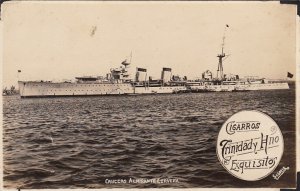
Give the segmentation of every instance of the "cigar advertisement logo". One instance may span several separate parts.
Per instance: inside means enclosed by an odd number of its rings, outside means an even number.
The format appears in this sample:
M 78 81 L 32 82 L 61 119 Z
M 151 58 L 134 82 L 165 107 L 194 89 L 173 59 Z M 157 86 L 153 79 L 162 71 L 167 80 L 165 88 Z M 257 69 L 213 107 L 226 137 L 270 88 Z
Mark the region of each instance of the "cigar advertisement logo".
M 222 126 L 217 139 L 217 155 L 223 167 L 232 175 L 243 180 L 252 181 L 263 179 L 272 173 L 280 162 L 284 148 L 284 143 L 282 134 L 276 122 L 268 115 L 258 111 L 253 110 L 251 111 L 240 111 L 229 118 Z

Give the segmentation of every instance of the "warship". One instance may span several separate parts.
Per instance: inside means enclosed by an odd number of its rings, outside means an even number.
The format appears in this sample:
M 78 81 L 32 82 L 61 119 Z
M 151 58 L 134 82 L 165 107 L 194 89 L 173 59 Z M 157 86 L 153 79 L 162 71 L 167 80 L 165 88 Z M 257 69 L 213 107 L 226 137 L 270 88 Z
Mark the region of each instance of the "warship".
M 172 69 L 165 67 L 162 70 L 160 79 L 152 79 L 152 77 L 147 75 L 147 68 L 136 68 L 136 72 L 133 79 L 129 73 L 128 69 L 131 63 L 132 53 L 129 61 L 124 60 L 119 68 L 113 68 L 104 76 L 87 76 L 77 77 L 75 82 L 66 81 L 62 82 L 42 81 L 18 81 L 19 89 L 21 98 L 40 97 L 78 96 L 90 96 L 113 95 L 130 95 L 153 94 L 187 93 L 188 92 L 196 93 L 201 92 L 233 92 L 257 90 L 289 89 L 288 83 L 283 81 L 268 80 L 264 78 L 252 77 L 246 77 L 241 79 L 239 75 L 227 74 L 223 74 L 223 62 L 229 55 L 225 54 L 224 50 L 225 40 L 225 32 L 228 25 L 226 25 L 224 31 L 221 53 L 217 55 L 218 59 L 218 63 L 217 76 L 214 78 L 212 72 L 208 70 L 202 73 L 202 77 L 200 79 L 192 80 L 188 80 L 186 76 L 183 77 L 172 75 Z
M 270 81 L 264 78 L 247 77 L 240 80 L 239 75 L 229 75 L 223 74 L 222 65 L 222 58 L 226 54 L 222 54 L 218 56 L 221 57 L 219 64 L 218 77 L 213 77 L 212 72 L 208 70 L 202 73 L 202 79 L 188 80 L 186 76 L 182 78 L 178 76 L 172 75 L 172 69 L 163 67 L 160 79 L 152 79 L 152 77 L 147 75 L 147 69 L 143 68 L 136 68 L 135 79 L 131 79 L 128 70 L 130 63 L 126 60 L 121 63 L 121 67 L 111 69 L 109 73 L 105 76 L 99 76 L 95 77 L 91 76 L 76 77 L 76 82 L 65 81 L 63 82 L 41 81 L 18 81 L 19 89 L 21 98 L 32 97 L 48 97 L 71 96 L 89 96 L 112 95 L 128 95 L 151 94 L 163 94 L 195 92 L 230 92 L 241 91 L 260 90 L 283 89 L 290 89 L 287 82 Z

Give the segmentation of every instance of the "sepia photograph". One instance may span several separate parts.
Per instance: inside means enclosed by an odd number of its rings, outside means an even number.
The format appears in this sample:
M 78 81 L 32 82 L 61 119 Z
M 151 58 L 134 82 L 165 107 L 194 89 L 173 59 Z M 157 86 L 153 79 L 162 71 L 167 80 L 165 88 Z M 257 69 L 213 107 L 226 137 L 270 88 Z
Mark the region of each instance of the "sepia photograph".
M 3 189 L 82 189 L 125 188 L 296 188 L 296 28 L 297 6 L 288 4 L 282 4 L 278 1 L 264 2 L 218 1 L 53 1 L 12 1 L 1 4 L 3 61 L 2 72 L 2 131 Z

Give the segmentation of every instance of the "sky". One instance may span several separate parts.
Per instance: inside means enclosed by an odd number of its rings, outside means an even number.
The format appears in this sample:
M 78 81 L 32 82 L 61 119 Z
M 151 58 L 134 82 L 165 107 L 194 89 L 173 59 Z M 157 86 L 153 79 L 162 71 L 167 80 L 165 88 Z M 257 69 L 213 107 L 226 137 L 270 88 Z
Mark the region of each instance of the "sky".
M 218 64 L 217 54 L 221 52 L 221 45 L 225 24 L 230 25 L 226 32 L 225 51 L 229 56 L 224 62 L 224 73 L 238 74 L 242 76 L 257 76 L 275 79 L 285 79 L 288 71 L 295 74 L 296 62 L 295 46 L 296 40 L 296 6 L 282 5 L 276 2 L 136 2 L 61 2 L 7 2 L 2 5 L 1 17 L 3 24 L 3 86 L 16 85 L 18 80 L 58 80 L 73 79 L 77 76 L 93 76 L 104 75 L 109 72 L 110 68 L 119 67 L 121 62 L 132 54 L 132 59 L 130 71 L 134 74 L 136 67 L 143 67 L 148 69 L 148 75 L 158 79 L 163 66 L 172 68 L 172 74 L 186 76 L 190 79 L 200 77 L 202 72 L 208 69 L 212 71 L 215 77 Z M 18 74 L 18 70 L 23 71 Z

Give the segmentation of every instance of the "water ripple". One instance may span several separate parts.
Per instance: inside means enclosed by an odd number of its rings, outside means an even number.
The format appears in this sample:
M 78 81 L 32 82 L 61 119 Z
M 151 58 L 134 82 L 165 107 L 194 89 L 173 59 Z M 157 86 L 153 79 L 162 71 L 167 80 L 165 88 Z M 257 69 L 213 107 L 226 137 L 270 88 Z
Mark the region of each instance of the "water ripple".
M 72 188 L 137 187 L 176 187 L 180 188 L 189 187 L 225 187 L 246 185 L 247 186 L 269 186 L 269 179 L 252 184 L 248 184 L 233 177 L 224 170 L 218 161 L 215 149 L 215 144 L 219 129 L 227 118 L 236 112 L 245 109 L 257 109 L 270 115 L 277 121 L 283 132 L 285 139 L 290 139 L 282 160 L 284 162 L 295 155 L 294 151 L 295 91 L 291 90 L 250 92 L 190 94 L 135 96 L 130 96 L 42 99 L 21 99 L 16 96 L 4 97 L 3 119 L 4 151 L 4 186 L 10 188 Z M 109 185 L 104 183 L 106 178 L 179 178 L 179 184 L 125 184 Z M 292 162 L 289 167 L 294 170 Z

